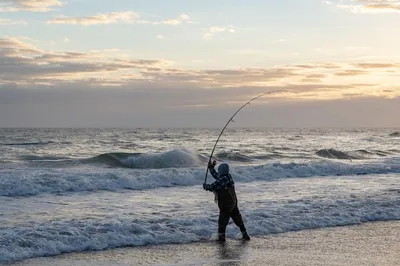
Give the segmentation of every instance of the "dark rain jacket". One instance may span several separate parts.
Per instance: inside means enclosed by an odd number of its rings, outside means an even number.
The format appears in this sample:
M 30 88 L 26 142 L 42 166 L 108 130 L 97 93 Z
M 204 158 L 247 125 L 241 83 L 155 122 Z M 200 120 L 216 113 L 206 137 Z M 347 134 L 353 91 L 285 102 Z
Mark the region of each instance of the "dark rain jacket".
M 218 205 L 220 209 L 229 210 L 234 208 L 237 204 L 237 198 L 234 185 L 234 182 L 231 175 L 229 173 L 229 166 L 226 164 L 221 164 L 218 168 L 218 172 L 213 168 L 210 169 L 210 174 L 217 180 L 208 186 L 207 184 L 206 190 L 212 191 L 217 193 L 218 201 Z

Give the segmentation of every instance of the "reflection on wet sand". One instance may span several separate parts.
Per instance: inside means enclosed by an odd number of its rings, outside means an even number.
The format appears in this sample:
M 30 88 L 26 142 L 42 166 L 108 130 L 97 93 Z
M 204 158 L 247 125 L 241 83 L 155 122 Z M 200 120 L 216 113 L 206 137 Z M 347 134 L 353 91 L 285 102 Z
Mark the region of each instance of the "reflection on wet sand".
M 215 257 L 220 259 L 217 265 L 223 266 L 234 265 L 242 265 L 245 260 L 246 262 L 246 260 L 248 253 L 248 241 L 240 241 L 237 243 L 219 243 L 218 246 L 217 253 Z

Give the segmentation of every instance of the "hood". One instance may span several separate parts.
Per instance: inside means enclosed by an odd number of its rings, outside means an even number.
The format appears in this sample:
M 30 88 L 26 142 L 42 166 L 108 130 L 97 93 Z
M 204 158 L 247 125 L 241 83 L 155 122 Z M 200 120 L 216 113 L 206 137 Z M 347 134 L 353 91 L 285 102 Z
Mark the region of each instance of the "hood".
M 229 165 L 225 163 L 223 163 L 219 165 L 218 170 L 218 174 L 220 175 L 224 175 L 229 174 Z

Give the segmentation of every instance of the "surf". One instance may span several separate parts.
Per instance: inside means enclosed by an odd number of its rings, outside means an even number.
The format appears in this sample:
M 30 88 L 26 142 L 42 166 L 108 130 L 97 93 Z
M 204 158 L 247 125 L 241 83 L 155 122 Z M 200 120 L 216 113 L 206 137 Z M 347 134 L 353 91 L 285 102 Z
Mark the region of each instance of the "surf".
M 14 197 L 19 196 L 32 196 L 47 193 L 55 194 L 64 193 L 72 193 L 90 191 L 95 191 L 146 190 L 164 187 L 174 187 L 197 186 L 201 184 L 203 172 L 201 166 L 185 167 L 170 167 L 155 169 L 151 168 L 137 169 L 115 168 L 70 168 L 66 172 L 65 168 L 59 169 L 55 168 L 35 169 L 26 170 L 22 169 L 0 169 L 0 196 Z M 269 181 L 288 178 L 304 178 L 338 176 L 400 173 L 400 158 L 391 158 L 372 163 L 366 163 L 344 162 L 328 160 L 283 163 L 279 162 L 273 162 L 255 165 L 242 165 L 232 166 L 232 174 L 236 182 Z M 158 163 L 157 159 L 152 163 Z M 106 160 L 110 159 L 106 155 Z

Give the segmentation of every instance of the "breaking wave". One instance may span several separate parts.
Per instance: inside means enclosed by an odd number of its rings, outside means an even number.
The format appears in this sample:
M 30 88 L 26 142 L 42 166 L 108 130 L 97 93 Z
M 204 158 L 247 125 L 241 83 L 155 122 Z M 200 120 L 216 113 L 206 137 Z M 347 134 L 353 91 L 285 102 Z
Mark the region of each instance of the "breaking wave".
M 118 152 L 101 154 L 90 158 L 80 159 L 60 156 L 46 155 L 23 155 L 19 156 L 20 160 L 27 162 L 32 166 L 43 167 L 73 167 L 83 165 L 104 166 L 108 168 L 154 169 L 201 167 L 208 159 L 208 155 L 196 153 L 196 152 L 181 148 L 158 153 L 128 153 Z M 271 160 L 290 159 L 313 159 L 312 153 L 306 152 L 285 152 L 273 151 L 266 153 L 245 154 L 238 152 L 232 152 L 222 151 L 213 156 L 219 161 L 225 161 L 233 163 L 256 163 L 261 164 Z M 349 160 L 382 158 L 389 156 L 396 155 L 399 151 L 393 149 L 388 151 L 372 150 L 358 150 L 346 152 L 333 149 L 321 149 L 314 154 L 321 158 L 328 159 Z
M 63 169 L 32 169 L 28 171 L 21 169 L 8 169 L 0 170 L 0 196 L 30 196 L 45 193 L 51 193 L 55 194 L 69 192 L 96 191 L 102 190 L 115 191 L 126 189 L 135 190 L 147 190 L 161 187 L 194 186 L 203 184 L 205 171 L 204 167 L 198 167 L 176 168 L 172 167 L 160 169 L 128 169 L 121 168 L 101 169 L 71 169 L 67 171 Z M 364 164 L 351 162 L 347 163 L 327 160 L 315 161 L 307 163 L 271 163 L 253 166 L 232 166 L 232 174 L 237 182 L 249 182 L 261 180 L 266 181 L 284 178 L 304 178 L 309 177 L 358 175 L 396 173 L 400 173 L 400 164 L 399 159 L 387 159 L 381 162 Z M 132 164 L 138 163 L 143 159 L 130 159 Z M 106 160 L 111 160 L 107 156 Z M 189 161 L 188 164 L 194 163 Z
M 132 168 L 137 169 L 153 169 L 172 168 L 191 167 L 198 166 L 201 162 L 200 156 L 194 153 L 184 149 L 174 149 L 169 151 L 161 153 L 107 153 L 99 155 L 89 159 L 83 160 L 83 162 L 92 163 L 101 163 L 106 164 L 110 166 L 116 166 Z

